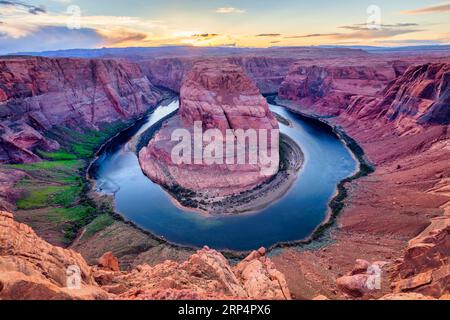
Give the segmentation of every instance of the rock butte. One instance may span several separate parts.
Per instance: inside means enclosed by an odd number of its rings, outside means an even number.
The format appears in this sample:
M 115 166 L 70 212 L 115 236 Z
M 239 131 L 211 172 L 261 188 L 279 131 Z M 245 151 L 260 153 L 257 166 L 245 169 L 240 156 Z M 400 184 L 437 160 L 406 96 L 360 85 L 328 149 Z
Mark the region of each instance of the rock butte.
M 39 236 L 29 227 L 14 221 L 11 213 L 0 212 L 0 299 L 193 299 L 255 297 L 263 298 L 276 297 L 302 299 L 347 299 L 380 298 L 388 300 L 405 299 L 449 299 L 449 231 L 450 197 L 449 138 L 449 56 L 443 53 L 375 55 L 360 50 L 309 48 L 279 48 L 246 52 L 224 59 L 241 65 L 263 93 L 278 93 L 289 108 L 307 114 L 325 116 L 330 124 L 342 128 L 365 149 L 367 158 L 376 165 L 376 173 L 345 185 L 350 196 L 331 236 L 334 241 L 323 249 L 300 251 L 286 248 L 268 259 L 263 251 L 254 253 L 237 267 L 231 267 L 219 253 L 205 248 L 197 253 L 165 245 L 151 239 L 136 229 L 118 221 L 86 240 L 81 239 L 72 245 L 80 254 L 51 245 L 41 239 L 46 237 L 46 229 L 35 228 Z M 58 145 L 44 136 L 53 125 L 86 125 L 96 129 L 101 123 L 140 116 L 159 100 L 161 93 L 153 84 L 168 87 L 178 92 L 182 86 L 182 80 L 197 61 L 202 60 L 201 53 L 175 57 L 165 53 L 158 56 L 121 55 L 135 61 L 116 59 L 57 59 L 22 57 L 0 58 L 0 163 L 34 162 L 39 160 L 33 148 L 56 149 Z M 14 185 L 27 174 L 20 170 L 2 167 L 0 171 L 0 208 L 12 212 L 20 190 Z M 360 285 L 367 274 L 366 267 L 384 261 L 382 290 L 369 295 Z M 65 290 L 66 267 L 74 264 L 79 265 L 82 277 L 82 289 L 76 292 Z M 122 266 L 131 271 L 116 272 L 116 259 L 108 253 L 97 268 L 89 266 L 84 257 L 93 265 L 104 253 L 113 251 Z
M 180 108 L 177 115 L 164 123 L 161 129 L 139 154 L 139 158 L 142 169 L 149 178 L 156 182 L 169 188 L 179 186 L 185 189 L 214 196 L 228 196 L 252 189 L 270 178 L 278 172 L 278 157 L 273 165 L 275 169 L 271 175 L 263 173 L 263 165 L 259 162 L 255 164 L 223 164 L 187 164 L 177 165 L 172 162 L 172 150 L 178 143 L 171 140 L 173 131 L 178 128 L 185 128 L 193 133 L 194 122 L 199 121 L 203 123 L 203 130 L 218 129 L 225 135 L 226 129 L 264 129 L 269 130 L 278 129 L 278 122 L 269 109 L 266 99 L 262 96 L 254 83 L 245 73 L 241 67 L 225 62 L 207 61 L 196 63 L 184 80 L 180 95 Z M 268 151 L 279 153 L 279 145 L 271 146 L 269 137 L 268 145 L 273 148 Z

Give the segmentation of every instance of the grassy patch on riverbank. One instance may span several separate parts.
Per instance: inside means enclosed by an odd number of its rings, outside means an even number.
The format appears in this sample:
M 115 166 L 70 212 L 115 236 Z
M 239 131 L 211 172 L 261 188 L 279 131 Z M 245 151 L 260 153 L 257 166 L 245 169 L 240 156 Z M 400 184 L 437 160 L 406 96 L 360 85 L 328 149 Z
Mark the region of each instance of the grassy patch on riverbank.
M 125 128 L 124 124 L 116 123 L 102 127 L 100 131 L 88 129 L 80 132 L 64 127 L 57 127 L 47 134 L 48 137 L 59 142 L 61 146 L 60 150 L 53 152 L 35 151 L 44 160 L 37 163 L 8 165 L 8 167 L 25 172 L 26 176 L 16 184 L 16 188 L 20 190 L 22 195 L 16 204 L 18 210 L 16 216 L 21 220 L 25 221 L 37 231 L 43 230 L 52 235 L 48 240 L 56 244 L 67 245 L 74 240 L 82 228 L 92 223 L 91 232 L 96 232 L 99 228 L 104 227 L 111 221 L 107 219 L 109 211 L 103 208 L 98 208 L 96 203 L 88 197 L 89 187 L 85 175 L 86 168 L 100 146 L 113 135 Z M 59 238 L 55 240 L 55 233 Z

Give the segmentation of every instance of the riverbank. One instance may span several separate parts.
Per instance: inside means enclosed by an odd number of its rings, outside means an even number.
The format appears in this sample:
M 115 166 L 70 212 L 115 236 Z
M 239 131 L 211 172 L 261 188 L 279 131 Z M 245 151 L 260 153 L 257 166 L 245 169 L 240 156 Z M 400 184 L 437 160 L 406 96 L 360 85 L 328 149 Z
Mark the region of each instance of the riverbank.
M 329 231 L 334 226 L 339 215 L 345 207 L 348 194 L 347 185 L 356 180 L 369 175 L 375 172 L 375 166 L 368 160 L 362 147 L 341 128 L 326 120 L 331 117 L 325 117 L 312 113 L 310 114 L 302 112 L 295 108 L 295 103 L 290 101 L 284 101 L 275 96 L 268 96 L 267 98 L 270 104 L 278 105 L 300 116 L 320 123 L 331 128 L 334 133 L 347 147 L 358 162 L 359 168 L 353 175 L 343 180 L 338 184 L 336 193 L 329 203 L 329 211 L 325 220 L 308 238 L 288 243 L 281 243 L 274 246 L 270 249 L 284 248 L 298 246 L 309 246 L 314 242 L 314 247 L 320 247 L 324 245 L 323 241 L 329 241 Z
M 213 196 L 196 192 L 190 190 L 186 190 L 179 186 L 163 187 L 173 198 L 174 203 L 181 208 L 186 210 L 208 215 L 226 215 L 251 214 L 262 210 L 275 202 L 286 194 L 298 176 L 304 162 L 304 156 L 302 151 L 295 141 L 284 134 L 280 135 L 280 168 L 277 174 L 272 178 L 253 189 L 230 196 Z M 137 146 L 145 146 L 161 125 L 161 124 L 171 116 L 164 118 L 145 132 L 139 142 Z
M 341 194 L 335 203 L 339 213 L 334 219 L 334 227 L 326 229 L 326 241 L 321 246 L 317 241 L 305 246 L 288 248 L 276 252 L 272 258 L 278 269 L 286 275 L 288 284 L 296 299 L 310 299 L 320 294 L 332 299 L 344 298 L 336 287 L 336 280 L 353 268 L 356 259 L 363 259 L 371 262 L 380 261 L 386 262 L 383 273 L 381 290 L 373 291 L 373 297 L 377 298 L 387 292 L 391 292 L 390 284 L 391 278 L 395 276 L 396 262 L 402 258 L 409 240 L 415 237 L 430 225 L 430 219 L 443 216 L 443 206 L 449 198 L 429 191 L 435 184 L 439 184 L 448 165 L 448 153 L 437 141 L 435 147 L 417 150 L 417 145 L 428 143 L 443 133 L 433 127 L 418 134 L 412 140 L 408 136 L 398 137 L 389 123 L 374 125 L 373 121 L 356 120 L 344 115 L 340 117 L 320 117 L 313 111 L 288 102 L 287 107 L 294 112 L 308 115 L 331 124 L 336 131 L 347 134 L 349 145 L 359 144 L 364 151 L 364 156 L 356 149 L 354 154 L 367 160 L 367 165 L 373 166 L 374 172 L 354 180 L 343 182 Z M 394 149 L 387 147 L 396 145 Z M 369 168 L 363 168 L 362 173 Z

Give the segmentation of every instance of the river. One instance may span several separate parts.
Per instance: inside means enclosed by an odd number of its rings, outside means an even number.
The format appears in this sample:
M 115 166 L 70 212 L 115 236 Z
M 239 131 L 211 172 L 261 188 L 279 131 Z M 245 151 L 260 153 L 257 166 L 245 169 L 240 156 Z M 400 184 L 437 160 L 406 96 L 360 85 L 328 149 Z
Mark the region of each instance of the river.
M 102 193 L 113 194 L 116 210 L 123 216 L 141 228 L 169 241 L 176 244 L 199 247 L 206 245 L 212 248 L 221 250 L 244 251 L 256 249 L 262 246 L 268 247 L 281 242 L 288 242 L 305 239 L 327 218 L 328 204 L 336 193 L 339 182 L 355 173 L 359 164 L 344 143 L 334 134 L 331 128 L 318 122 L 293 113 L 280 106 L 270 105 L 270 109 L 291 122 L 291 127 L 280 123 L 280 131 L 291 137 L 301 148 L 305 156 L 305 162 L 292 188 L 280 199 L 259 212 L 232 216 L 209 216 L 180 208 L 175 205 L 170 195 L 158 185 L 149 180 L 141 171 L 137 157 L 130 146 L 130 142 L 161 119 L 178 109 L 178 100 L 166 106 L 161 106 L 129 130 L 112 139 L 96 161 L 92 175 L 96 179 L 98 191 Z

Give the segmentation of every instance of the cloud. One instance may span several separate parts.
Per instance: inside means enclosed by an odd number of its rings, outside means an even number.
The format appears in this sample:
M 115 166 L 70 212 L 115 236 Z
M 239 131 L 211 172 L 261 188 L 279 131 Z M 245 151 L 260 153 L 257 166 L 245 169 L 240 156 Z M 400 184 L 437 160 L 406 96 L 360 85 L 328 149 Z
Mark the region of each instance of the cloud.
M 220 34 L 214 33 L 203 33 L 201 34 L 194 34 L 193 37 L 201 38 L 205 39 L 209 39 L 221 36 Z
M 0 37 L 0 54 L 4 54 L 20 52 L 56 50 L 79 48 L 93 48 L 103 46 L 107 43 L 107 39 L 95 30 L 91 29 L 70 30 L 64 27 L 46 26 L 48 27 L 40 27 L 33 32 L 23 37 L 17 38 L 12 38 L 8 36 Z
M 373 39 L 388 38 L 393 37 L 399 35 L 417 32 L 423 31 L 424 30 L 412 29 L 382 29 L 378 30 L 364 29 L 359 29 L 349 33 L 343 33 L 334 35 L 332 38 L 337 39 L 355 39 L 368 40 Z
M 241 14 L 239 13 L 244 13 L 247 11 L 233 7 L 219 7 L 221 8 L 217 8 L 215 12 L 217 13 L 224 14 L 231 14 L 236 13 Z
M 301 35 L 293 36 L 289 36 L 284 38 L 289 39 L 307 38 L 322 37 L 328 37 L 340 35 L 342 33 L 327 33 L 323 34 L 318 33 L 314 34 Z
M 411 15 L 418 14 L 422 14 L 439 13 L 446 12 L 450 11 L 450 3 L 442 3 L 444 4 L 440 4 L 421 8 L 412 10 L 403 11 L 400 13 L 405 14 Z
M 264 33 L 256 35 L 256 37 L 279 37 L 282 35 L 278 33 Z
M 420 26 L 416 23 L 399 23 L 395 24 L 380 24 L 379 27 L 382 28 L 388 29 L 397 28 L 405 28 L 407 27 Z M 356 31 L 369 30 L 366 23 L 362 23 L 360 24 L 348 25 L 344 26 L 340 26 L 337 28 L 343 29 L 352 30 Z
M 17 1 L 12 1 L 0 0 L 0 6 L 12 6 L 21 8 L 25 8 L 30 14 L 36 15 L 41 13 L 45 13 L 47 12 L 44 6 L 36 6 L 21 2 Z
M 103 44 L 109 46 L 126 46 L 127 44 L 131 44 L 144 41 L 148 38 L 148 34 L 129 29 L 123 28 L 115 28 L 107 30 L 101 29 L 95 30 L 97 34 L 99 34 L 102 38 Z
M 399 35 L 423 31 L 423 30 L 407 28 L 418 25 L 414 23 L 400 23 L 398 24 L 388 24 L 382 25 L 382 29 L 370 29 L 365 26 L 365 24 L 357 24 L 349 26 L 343 26 L 337 27 L 341 29 L 349 30 L 352 32 L 328 33 L 318 33 L 302 35 L 288 36 L 284 38 L 286 39 L 318 38 L 321 37 L 326 38 L 334 40 L 366 40 L 381 39 L 390 38 Z
M 325 35 L 335 39 L 355 39 L 368 40 L 373 39 L 388 38 L 404 34 L 417 32 L 424 31 L 413 27 L 420 26 L 416 23 L 405 23 L 387 24 L 383 24 L 379 25 L 380 29 L 374 29 L 368 28 L 367 24 L 363 23 L 358 24 L 340 26 L 337 28 L 353 31 L 346 33 L 340 33 Z M 319 36 L 325 36 L 324 34 Z

